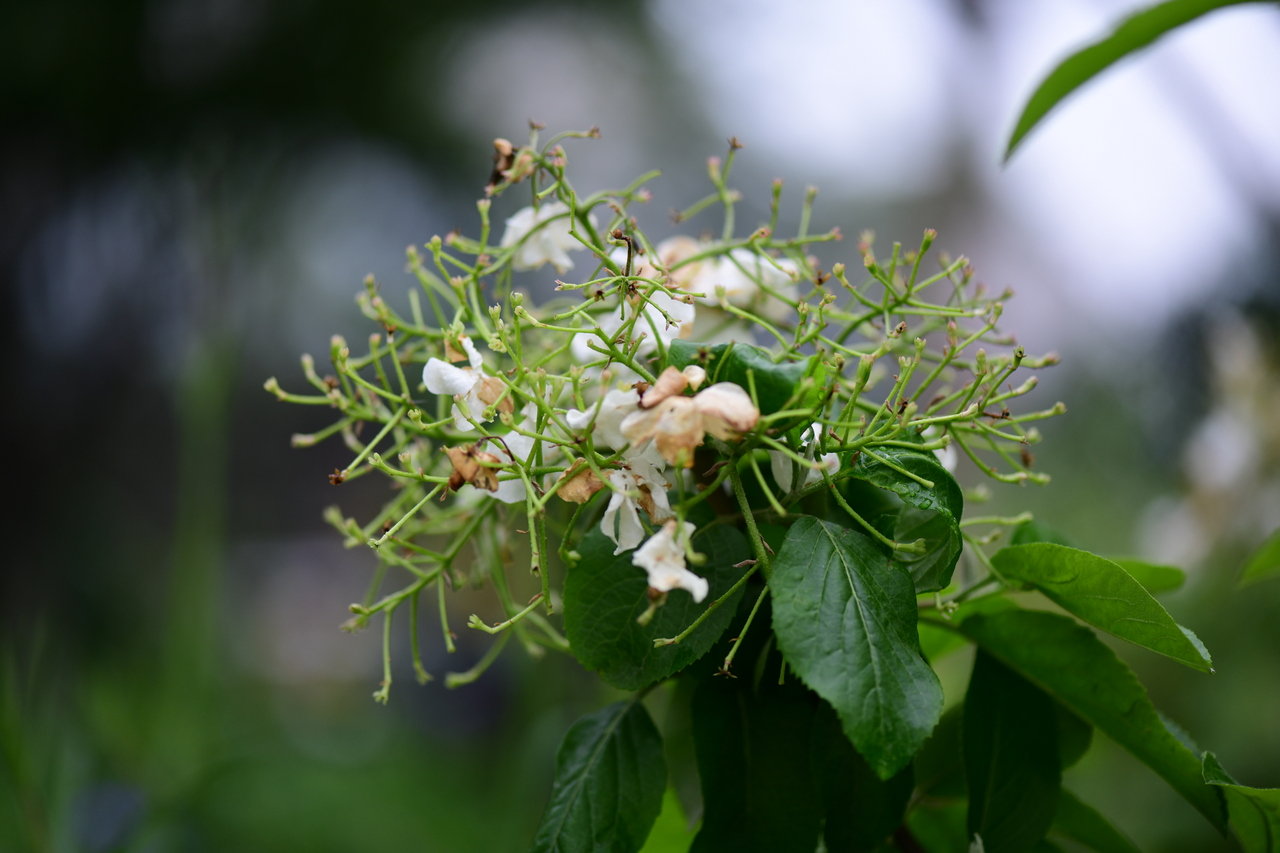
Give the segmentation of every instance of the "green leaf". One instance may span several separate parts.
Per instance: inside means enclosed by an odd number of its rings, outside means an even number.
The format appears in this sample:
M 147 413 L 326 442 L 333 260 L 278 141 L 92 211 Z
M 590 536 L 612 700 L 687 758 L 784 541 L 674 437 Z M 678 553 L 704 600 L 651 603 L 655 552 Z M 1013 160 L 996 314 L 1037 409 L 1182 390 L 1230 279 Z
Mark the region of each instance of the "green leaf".
M 851 469 L 852 475 L 896 494 L 905 502 L 920 509 L 946 513 L 957 519 L 963 515 L 963 493 L 954 478 L 931 452 L 895 447 L 877 447 L 873 450 L 861 453 Z
M 1175 590 L 1181 587 L 1185 581 L 1186 575 L 1182 569 L 1175 567 L 1149 563 L 1127 558 L 1112 558 L 1112 561 L 1121 567 L 1152 594 Z
M 964 706 L 963 738 L 967 784 L 969 794 L 968 833 L 981 835 L 986 853 L 1029 850 L 1046 835 L 1057 808 L 1061 778 L 1055 704 L 1048 696 L 985 652 L 977 652 Z
M 1061 62 L 1039 85 L 1026 103 L 1012 131 L 1004 156 L 1006 163 L 1029 132 L 1053 109 L 1078 88 L 1120 60 L 1148 46 L 1168 32 L 1217 9 L 1240 4 L 1252 0 L 1168 0 L 1139 11 L 1119 23 L 1107 37 L 1074 53 Z
M 756 399 L 762 414 L 770 414 L 788 408 L 801 409 L 814 407 L 822 398 L 825 369 L 815 355 L 799 362 L 774 363 L 769 351 L 749 344 L 735 342 L 710 345 L 677 339 L 668 346 L 668 364 L 680 369 L 694 363 L 707 370 L 707 382 L 733 382 L 749 392 L 754 382 Z M 790 428 L 787 422 L 773 425 L 782 429 Z
M 1244 586 L 1260 581 L 1280 576 L 1280 528 L 1278 528 L 1256 552 L 1250 557 L 1243 570 L 1239 585 Z
M 905 505 L 898 513 L 892 533 L 893 540 L 905 543 L 923 539 L 927 548 L 924 553 L 895 552 L 893 558 L 912 575 L 917 593 L 941 589 L 948 585 L 963 546 L 959 522 L 963 514 L 963 494 L 953 476 L 943 467 L 932 453 L 902 448 L 877 447 L 874 451 L 862 452 L 851 469 L 852 475 L 898 496 Z
M 1221 799 L 1202 783 L 1199 757 L 1165 725 L 1133 672 L 1093 633 L 1067 617 L 1047 612 L 1015 610 L 977 615 L 962 620 L 959 628 L 982 648 L 1039 687 L 1154 770 L 1220 830 L 1225 829 L 1226 818 Z
M 623 700 L 575 722 L 560 747 L 551 797 L 532 847 L 535 852 L 570 853 L 574 851 L 639 851 L 660 811 L 666 777 L 661 738 L 641 703 Z
M 827 850 L 845 853 L 860 853 L 879 849 L 902 822 L 913 788 L 913 773 L 910 764 L 890 780 L 881 780 L 852 746 L 842 730 L 838 719 L 830 706 L 823 703 L 812 726 L 811 754 L 825 815 L 823 835 Z
M 1139 849 L 1101 814 L 1092 807 L 1080 800 L 1068 790 L 1062 789 L 1052 829 L 1054 833 L 1077 842 L 1098 853 L 1140 853 Z
M 974 853 L 966 833 L 966 808 L 964 802 L 948 802 L 939 803 L 925 803 L 911 810 L 908 816 L 907 826 L 913 838 L 918 842 L 921 849 L 934 853 Z
M 951 652 L 964 647 L 968 644 L 964 637 L 953 631 L 938 627 L 930 623 L 922 622 L 918 624 L 918 634 L 923 654 L 927 660 L 933 663 Z
M 1075 547 L 1074 543 L 1058 531 L 1036 520 L 1030 520 L 1020 524 L 1015 528 L 1011 537 L 1011 544 L 1015 545 L 1042 542 L 1047 542 L 1071 547 Z
M 1226 798 L 1231 826 L 1245 853 L 1274 853 L 1280 849 L 1280 788 L 1259 789 L 1239 784 L 1224 769 L 1214 754 L 1206 752 L 1203 762 L 1203 777 L 1206 783 L 1221 788 Z
M 962 737 L 963 721 L 963 705 L 957 704 L 948 708 L 931 734 L 913 760 L 914 776 L 920 797 L 933 800 L 964 797 L 965 787 Z
M 1202 644 L 1174 621 L 1164 608 L 1131 576 L 1115 563 L 1084 551 L 1049 543 L 1006 546 L 993 556 L 992 563 L 1002 577 L 1032 586 L 1073 615 L 1115 636 L 1169 657 L 1202 671 L 1212 671 L 1212 663 Z
M 1178 588 L 1185 582 L 1185 571 L 1176 567 L 1153 564 L 1129 558 L 1111 558 L 1113 562 L 1121 566 L 1151 593 L 1170 591 Z M 1076 544 L 1057 531 L 1035 520 L 1024 522 L 1016 527 L 1011 538 L 1011 545 L 1017 545 L 1044 542 L 1062 545 L 1075 548 Z
M 694 732 L 704 803 L 703 825 L 690 849 L 691 853 L 719 853 L 723 851 L 773 853 L 812 853 L 817 844 L 820 816 L 819 800 L 810 762 L 809 741 L 812 721 L 820 701 L 795 681 L 783 686 L 764 682 L 756 692 L 747 679 L 704 679 L 693 698 Z
M 892 777 L 908 763 L 938 721 L 944 699 L 938 678 L 921 656 L 916 626 L 917 610 L 911 578 L 884 555 L 873 541 L 858 533 L 809 516 L 800 518 L 791 528 L 775 558 L 770 582 L 774 630 L 786 661 L 796 674 L 834 707 L 850 740 L 882 779 Z
M 565 583 L 565 630 L 574 655 L 584 666 L 599 673 L 607 683 L 624 690 L 640 689 L 679 671 L 702 656 L 714 645 L 732 621 L 742 590 L 720 605 L 703 624 L 680 643 L 654 648 L 653 640 L 673 636 L 684 630 L 720 596 L 724 595 L 747 569 L 734 566 L 749 557 L 746 541 L 738 530 L 722 525 L 702 527 L 693 536 L 693 547 L 707 556 L 706 563 L 693 569 L 709 581 L 708 598 L 700 605 L 684 590 L 673 591 L 648 624 L 642 626 L 635 620 L 649 607 L 647 573 L 632 563 L 632 551 L 613 556 L 614 543 L 595 529 L 579 545 L 580 561 L 567 572 Z
M 1083 756 L 1091 745 L 1093 728 L 1061 705 L 1055 705 L 1057 736 L 1060 764 L 1064 770 L 1076 764 Z

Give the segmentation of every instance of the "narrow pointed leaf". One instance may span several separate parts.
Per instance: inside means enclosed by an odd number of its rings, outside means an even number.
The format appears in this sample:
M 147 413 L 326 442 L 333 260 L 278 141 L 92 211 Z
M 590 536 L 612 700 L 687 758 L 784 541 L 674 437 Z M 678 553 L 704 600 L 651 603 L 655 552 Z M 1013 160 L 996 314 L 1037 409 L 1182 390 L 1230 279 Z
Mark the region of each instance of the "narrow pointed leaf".
M 908 763 L 938 721 L 944 700 L 937 676 L 922 658 L 916 629 L 917 611 L 912 578 L 888 559 L 872 540 L 858 533 L 812 517 L 803 517 L 792 526 L 775 558 L 770 583 L 774 629 L 783 655 L 794 672 L 837 711 L 847 737 L 881 778 L 892 777 Z
M 967 783 L 969 794 L 968 832 L 981 836 L 986 853 L 1029 850 L 1044 838 L 1053 820 L 1059 799 L 1061 774 L 1055 704 L 1044 692 L 981 650 L 976 656 L 964 706 L 963 739 Z
M 1280 788 L 1259 789 L 1239 784 L 1226 771 L 1213 753 L 1206 753 L 1203 762 L 1203 775 L 1207 784 L 1220 788 L 1225 793 L 1231 826 L 1245 853 L 1275 853 L 1280 850 Z
M 1029 98 L 1016 122 L 1007 145 L 1004 157 L 1006 163 L 1029 132 L 1053 109 L 1078 88 L 1100 74 L 1116 62 L 1148 46 L 1168 32 L 1217 9 L 1250 1 L 1246 0 L 1168 0 L 1139 11 L 1124 20 L 1105 38 L 1072 54 L 1051 71 Z
M 635 851 L 641 848 L 660 810 L 666 777 L 661 738 L 642 705 L 634 701 L 617 702 L 576 722 L 560 746 L 551 798 L 533 844 L 534 853 L 571 853 L 575 851 Z
M 748 557 L 747 543 L 738 531 L 723 525 L 698 529 L 693 538 L 693 547 L 708 556 L 706 563 L 694 569 L 709 581 L 708 597 L 697 604 L 685 590 L 673 590 L 647 626 L 635 621 L 649 607 L 647 573 L 632 563 L 632 551 L 613 556 L 613 543 L 598 531 L 593 531 L 580 543 L 581 560 L 567 572 L 565 583 L 565 628 L 573 653 L 584 666 L 595 671 L 612 686 L 627 690 L 640 689 L 678 672 L 703 655 L 719 639 L 732 620 L 742 591 L 725 601 L 682 643 L 654 648 L 653 640 L 673 636 L 684 630 L 719 597 L 725 594 L 747 569 L 736 565 Z
M 1077 842 L 1098 853 L 1142 853 L 1131 840 L 1118 830 L 1099 812 L 1079 799 L 1065 788 L 1061 793 L 1052 829 L 1054 833 Z
M 1166 726 L 1133 672 L 1092 632 L 1067 617 L 1045 612 L 1013 610 L 964 618 L 959 629 L 987 651 L 1152 768 L 1220 830 L 1226 829 L 1225 812 L 1221 797 L 1203 783 L 1199 756 Z
M 1278 528 L 1258 550 L 1250 557 L 1243 571 L 1240 581 L 1240 586 L 1245 586 L 1263 580 L 1280 576 L 1280 528 Z
M 1212 671 L 1212 662 L 1202 644 L 1178 624 L 1141 584 L 1115 563 L 1084 551 L 1050 543 L 1034 543 L 1006 547 L 992 556 L 993 565 L 1004 578 L 1031 585 L 1073 615 L 1115 636 L 1167 656 L 1201 671 Z

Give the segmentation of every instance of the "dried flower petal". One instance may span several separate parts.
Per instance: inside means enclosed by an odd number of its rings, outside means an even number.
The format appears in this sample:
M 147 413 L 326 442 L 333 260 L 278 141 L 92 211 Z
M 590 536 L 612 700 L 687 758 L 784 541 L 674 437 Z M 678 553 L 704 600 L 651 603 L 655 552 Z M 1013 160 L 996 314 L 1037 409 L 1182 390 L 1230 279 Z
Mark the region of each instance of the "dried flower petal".
M 555 492 L 560 498 L 568 502 L 582 504 L 586 502 L 599 491 L 604 488 L 604 484 L 595 473 L 582 459 L 575 461 L 571 467 L 563 473 L 559 479 L 561 484 Z
M 497 467 L 503 462 L 494 454 L 478 450 L 475 444 L 455 447 L 448 447 L 444 449 L 454 469 L 454 473 L 449 484 L 455 489 L 462 483 L 469 483 L 477 488 L 492 492 L 498 491 Z M 460 481 L 455 485 L 455 480 Z

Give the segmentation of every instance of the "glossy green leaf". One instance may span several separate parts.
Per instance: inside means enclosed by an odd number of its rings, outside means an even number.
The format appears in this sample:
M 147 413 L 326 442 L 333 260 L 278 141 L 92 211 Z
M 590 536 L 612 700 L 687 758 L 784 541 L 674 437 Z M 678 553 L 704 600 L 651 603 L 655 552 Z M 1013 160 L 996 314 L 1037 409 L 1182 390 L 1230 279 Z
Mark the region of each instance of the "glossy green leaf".
M 1155 564 L 1128 558 L 1110 558 L 1152 594 L 1176 590 L 1184 584 L 1186 577 L 1185 571 L 1177 567 Z
M 1115 563 L 1085 551 L 1049 543 L 1008 546 L 993 555 L 992 562 L 1002 577 L 1032 586 L 1073 615 L 1115 636 L 1169 657 L 1202 671 L 1212 671 L 1212 662 L 1202 644 L 1175 621 L 1141 584 Z
M 1240 585 L 1245 586 L 1260 581 L 1280 576 L 1280 529 L 1277 529 L 1257 551 L 1249 558 L 1241 575 Z
M 747 679 L 709 678 L 700 684 L 693 700 L 694 734 L 702 785 L 704 808 L 702 826 L 690 850 L 694 853 L 720 853 L 725 850 L 746 853 L 811 853 L 816 847 L 821 816 L 819 797 L 811 766 L 809 744 L 812 721 L 820 703 L 816 696 L 793 681 L 782 686 L 764 681 L 756 691 Z
M 1004 158 L 1007 162 L 1029 132 L 1052 110 L 1077 89 L 1122 59 L 1148 46 L 1165 34 L 1219 8 L 1240 4 L 1252 0 L 1167 0 L 1161 3 L 1142 9 L 1120 22 L 1111 33 L 1101 40 L 1073 53 L 1052 70 L 1031 95 L 1016 122 L 1007 145 Z
M 576 722 L 565 737 L 558 754 L 552 794 L 532 847 L 536 853 L 571 853 L 575 851 L 635 851 L 641 848 L 660 810 L 666 779 L 661 738 L 641 703 L 626 700 L 607 707 Z
M 613 556 L 614 543 L 595 529 L 579 545 L 580 561 L 567 572 L 565 583 L 565 630 L 575 657 L 611 685 L 626 690 L 640 689 L 678 672 L 706 653 L 725 631 L 734 615 L 742 590 L 718 607 L 704 623 L 681 643 L 654 648 L 653 639 L 675 636 L 685 629 L 720 596 L 726 593 L 747 569 L 735 565 L 749 557 L 746 541 L 737 530 L 723 525 L 700 528 L 693 537 L 693 547 L 707 556 L 707 562 L 694 569 L 709 581 L 709 594 L 702 603 L 696 603 L 685 590 L 671 591 L 666 602 L 646 626 L 635 621 L 650 605 L 646 572 L 632 563 L 632 551 Z
M 958 519 L 963 515 L 963 493 L 954 478 L 931 452 L 895 447 L 877 447 L 872 451 L 861 453 L 851 468 L 852 475 L 896 494 L 905 502 L 920 509 L 944 512 Z
M 941 683 L 921 655 L 916 627 L 917 610 L 913 585 L 907 573 L 892 563 L 871 539 L 851 530 L 811 517 L 802 517 L 792 526 L 774 560 L 770 583 L 774 632 L 784 656 L 792 670 L 835 709 L 850 740 L 881 778 L 895 776 L 910 760 L 938 721 L 943 702 Z
M 881 780 L 854 749 L 845 735 L 833 710 L 824 703 L 819 708 L 812 726 L 811 755 L 824 813 L 823 836 L 827 850 L 854 853 L 878 850 L 900 825 L 913 789 L 913 774 L 910 764 L 889 780 Z
M 1219 829 L 1226 829 L 1225 813 L 1221 798 L 1203 784 L 1199 757 L 1166 726 L 1132 671 L 1091 631 L 1063 615 L 1045 612 L 1011 610 L 1005 612 L 975 615 L 960 622 L 960 629 L 983 648 L 1153 769 Z
M 799 362 L 774 363 L 769 351 L 749 344 L 735 342 L 712 345 L 677 339 L 671 342 L 668 349 L 668 364 L 681 369 L 691 364 L 702 366 L 707 372 L 707 383 L 732 382 L 749 391 L 753 383 L 761 413 L 768 414 L 788 408 L 799 409 L 812 407 L 822 398 L 825 369 L 815 356 Z M 784 429 L 789 427 L 784 423 L 774 425 Z
M 1112 557 L 1111 560 L 1122 567 L 1152 594 L 1169 591 L 1179 588 L 1185 581 L 1185 571 L 1175 567 L 1148 563 L 1140 560 Z M 1035 520 L 1019 524 L 1014 530 L 1009 544 L 1016 545 L 1044 542 L 1062 545 L 1075 548 L 1076 544 L 1056 530 Z
M 1057 810 L 1061 777 L 1055 704 L 1044 692 L 985 652 L 977 652 L 964 706 L 963 739 L 967 785 L 969 793 L 968 832 L 981 836 L 986 853 L 1029 850 L 1045 836 Z
M 1101 814 L 1092 807 L 1080 800 L 1068 790 L 1062 789 L 1051 832 L 1079 843 L 1097 853 L 1140 853 L 1139 849 Z
M 893 540 L 906 543 L 924 540 L 924 553 L 895 552 L 893 558 L 911 574 L 917 593 L 940 590 L 949 584 L 963 545 L 959 522 L 963 514 L 963 494 L 955 479 L 929 451 L 882 447 L 859 455 L 851 470 L 852 475 L 896 495 L 905 504 L 898 512 L 891 534 Z
M 1231 827 L 1245 853 L 1275 853 L 1280 850 L 1280 788 L 1254 788 L 1237 783 L 1226 771 L 1213 753 L 1205 753 L 1203 764 L 1203 777 L 1206 783 L 1222 790 L 1226 798 Z

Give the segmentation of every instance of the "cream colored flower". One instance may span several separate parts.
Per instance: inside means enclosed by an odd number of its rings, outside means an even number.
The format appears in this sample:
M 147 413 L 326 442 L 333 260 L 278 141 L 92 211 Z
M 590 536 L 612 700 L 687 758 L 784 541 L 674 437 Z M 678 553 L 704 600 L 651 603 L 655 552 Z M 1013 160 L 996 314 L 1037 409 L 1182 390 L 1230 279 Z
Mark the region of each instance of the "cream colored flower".
M 703 602 L 709 590 L 708 581 L 687 569 L 684 549 L 679 540 L 686 540 L 693 535 L 696 526 L 684 521 L 677 537 L 677 521 L 669 520 L 634 553 L 632 559 L 633 564 L 647 571 L 649 587 L 665 593 L 675 589 L 683 589 L 689 592 L 695 602 Z
M 734 383 L 722 382 L 710 386 L 692 397 L 680 396 L 667 396 L 651 408 L 640 410 L 629 415 L 622 421 L 621 432 L 633 447 L 640 447 L 651 440 L 663 458 L 672 464 L 684 467 L 692 466 L 694 450 L 702 444 L 707 433 L 722 440 L 736 440 L 756 426 L 760 413 L 744 390 Z
M 753 310 L 764 318 L 780 322 L 794 318 L 794 308 L 782 299 L 795 300 L 798 296 L 797 280 L 801 274 L 798 265 L 793 260 L 768 258 L 748 248 L 738 247 L 721 256 L 700 263 L 687 286 L 689 290 L 702 293 L 701 301 L 714 305 L 721 305 L 721 299 L 733 306 Z
M 575 431 L 591 430 L 594 445 L 616 449 L 622 449 L 628 442 L 621 432 L 621 426 L 624 419 L 639 408 L 640 394 L 633 388 L 623 390 L 617 389 L 610 390 L 602 397 L 597 405 L 586 411 L 571 409 L 566 412 L 565 417 L 566 424 Z
M 776 483 L 788 492 L 793 488 L 801 488 L 821 481 L 823 469 L 829 474 L 834 474 L 839 470 L 840 464 L 838 455 L 834 453 L 823 454 L 819 462 L 821 469 L 808 468 L 794 463 L 792 459 L 782 452 L 769 450 L 771 472 Z M 814 424 L 801 435 L 801 449 L 803 454 L 812 461 L 820 433 L 820 425 Z
M 438 395 L 449 395 L 453 397 L 455 428 L 461 431 L 469 431 L 475 428 L 472 421 L 483 422 L 485 409 L 500 399 L 499 410 L 511 411 L 513 407 L 509 397 L 503 397 L 504 385 L 501 380 L 483 373 L 481 355 L 468 337 L 464 335 L 459 338 L 470 364 L 460 367 L 438 358 L 430 358 L 423 370 L 423 381 L 428 391 Z
M 544 204 L 540 208 L 525 207 L 509 218 L 500 244 L 502 248 L 517 247 L 512 259 L 512 268 L 518 271 L 534 270 L 550 262 L 560 274 L 574 266 L 567 252 L 584 248 L 583 244 L 570 233 L 570 210 L 564 203 L 556 201 Z M 595 227 L 594 217 L 590 217 L 591 225 Z

